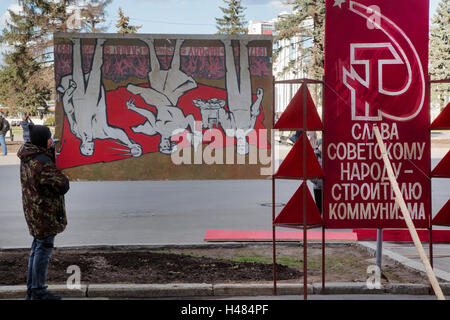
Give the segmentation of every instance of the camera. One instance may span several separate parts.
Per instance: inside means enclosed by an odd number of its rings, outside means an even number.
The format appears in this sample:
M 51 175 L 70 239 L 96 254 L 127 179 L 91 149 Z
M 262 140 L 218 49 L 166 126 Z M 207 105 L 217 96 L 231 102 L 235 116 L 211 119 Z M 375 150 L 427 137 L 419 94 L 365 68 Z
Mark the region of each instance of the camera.
M 55 148 L 56 142 L 57 144 L 60 140 L 54 137 L 52 137 L 52 141 L 51 146 L 53 148 Z

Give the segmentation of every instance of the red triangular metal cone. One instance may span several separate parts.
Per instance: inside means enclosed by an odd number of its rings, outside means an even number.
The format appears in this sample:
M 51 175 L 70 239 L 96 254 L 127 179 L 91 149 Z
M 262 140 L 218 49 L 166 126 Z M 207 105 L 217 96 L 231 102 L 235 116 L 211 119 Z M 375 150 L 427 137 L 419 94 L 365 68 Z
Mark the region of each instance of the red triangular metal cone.
M 432 220 L 432 225 L 449 226 L 450 226 L 450 198 L 447 202 L 441 209 L 437 214 Z
M 306 84 L 303 83 L 282 114 L 279 119 L 274 125 L 274 129 L 283 130 L 304 130 L 308 131 L 323 130 L 323 124 L 317 112 L 317 109 Z M 306 107 L 306 121 L 304 118 L 304 108 Z M 306 94 L 306 106 L 304 104 L 305 96 Z M 306 129 L 305 126 L 305 122 L 306 122 Z
M 432 123 L 430 126 L 431 131 L 432 130 L 450 130 L 450 103 L 448 103 L 438 116 Z
M 274 175 L 274 177 L 279 178 L 284 178 L 291 179 L 295 178 L 300 179 L 305 179 L 318 178 L 323 177 L 323 172 L 306 134 L 302 133 L 284 160 L 280 165 L 277 171 Z M 304 141 L 305 139 L 306 151 L 306 168 L 304 168 L 304 162 L 303 155 L 304 157 L 303 147 Z
M 294 194 L 275 219 L 273 223 L 275 225 L 286 227 L 299 228 L 303 227 L 303 211 L 304 207 L 303 198 L 303 192 L 306 192 L 306 226 L 317 225 L 322 225 L 323 223 L 320 213 L 315 203 L 305 182 L 304 181 Z
M 450 150 L 444 157 L 436 166 L 432 171 L 431 174 L 432 177 L 449 178 L 450 178 Z

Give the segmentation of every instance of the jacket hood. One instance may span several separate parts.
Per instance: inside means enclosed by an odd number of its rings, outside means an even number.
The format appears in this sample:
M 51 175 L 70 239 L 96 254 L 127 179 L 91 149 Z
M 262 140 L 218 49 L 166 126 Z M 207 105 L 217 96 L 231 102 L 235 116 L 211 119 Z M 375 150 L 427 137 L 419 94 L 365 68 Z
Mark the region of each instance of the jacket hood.
M 36 155 L 40 154 L 44 154 L 48 155 L 48 150 L 44 148 L 35 145 L 29 142 L 27 142 L 21 146 L 17 153 L 17 155 L 23 162 L 27 162 L 34 158 Z
M 42 125 L 34 125 L 29 127 L 30 135 L 30 142 L 35 145 L 38 146 L 45 148 L 47 147 L 48 141 L 51 137 L 51 133 L 50 129 L 46 126 Z

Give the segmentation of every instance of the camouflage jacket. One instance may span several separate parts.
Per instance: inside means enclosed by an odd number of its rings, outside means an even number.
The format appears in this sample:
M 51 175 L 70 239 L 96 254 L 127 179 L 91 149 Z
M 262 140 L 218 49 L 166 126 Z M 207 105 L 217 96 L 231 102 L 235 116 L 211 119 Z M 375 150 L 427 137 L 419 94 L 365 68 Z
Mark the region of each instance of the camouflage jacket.
M 0 117 L 0 134 L 6 135 L 6 134 L 10 127 L 9 123 L 4 117 Z
M 64 195 L 69 189 L 69 180 L 56 166 L 54 160 L 54 155 L 48 150 L 34 145 L 30 143 L 25 143 L 19 150 L 17 154 L 21 161 L 20 171 L 22 190 L 22 199 L 25 218 L 31 235 L 38 239 L 42 239 L 51 235 L 55 235 L 63 231 L 67 224 L 64 199 Z

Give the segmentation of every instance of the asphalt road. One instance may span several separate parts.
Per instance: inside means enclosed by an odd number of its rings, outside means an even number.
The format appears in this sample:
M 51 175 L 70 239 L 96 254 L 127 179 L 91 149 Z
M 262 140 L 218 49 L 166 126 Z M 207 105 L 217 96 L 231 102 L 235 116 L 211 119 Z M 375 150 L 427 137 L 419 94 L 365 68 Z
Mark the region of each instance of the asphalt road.
M 68 217 L 68 225 L 66 231 L 56 237 L 56 246 L 99 245 L 142 244 L 171 244 L 202 243 L 207 229 L 271 230 L 271 217 L 272 185 L 270 180 L 236 180 L 152 181 L 90 182 L 71 182 L 71 188 L 66 197 L 66 206 Z M 29 247 L 32 239 L 28 232 L 23 214 L 17 157 L 10 155 L 12 165 L 0 165 L 0 248 L 17 247 Z M 450 197 L 450 179 L 432 179 L 432 207 L 434 216 Z M 276 202 L 286 203 L 301 183 L 291 180 L 277 180 Z M 440 152 L 437 157 L 432 159 L 433 168 L 446 152 Z
M 58 236 L 56 242 L 57 246 L 90 245 L 202 243 L 205 232 L 209 229 L 271 230 L 271 180 L 221 180 L 219 181 L 151 181 L 133 182 L 129 181 L 117 182 L 71 182 L 71 188 L 66 197 L 66 204 L 68 216 L 68 226 L 65 232 Z M 0 247 L 28 247 L 32 240 L 28 233 L 22 210 L 18 165 L 0 166 Z M 433 179 L 432 184 L 433 215 L 442 207 L 449 197 L 450 183 L 449 179 Z M 277 182 L 277 196 L 276 201 L 286 203 L 299 185 L 298 181 L 281 180 Z
M 66 197 L 66 208 L 68 216 L 67 230 L 57 237 L 55 245 L 62 246 L 74 245 L 149 244 L 194 243 L 202 243 L 205 232 L 209 229 L 230 229 L 271 230 L 271 203 L 272 199 L 271 180 L 223 180 L 219 181 L 173 181 L 71 182 L 71 188 Z M 0 247 L 28 247 L 32 240 L 28 233 L 22 210 L 19 170 L 17 165 L 0 166 Z M 286 203 L 299 184 L 295 181 L 283 181 L 277 184 L 278 201 Z

